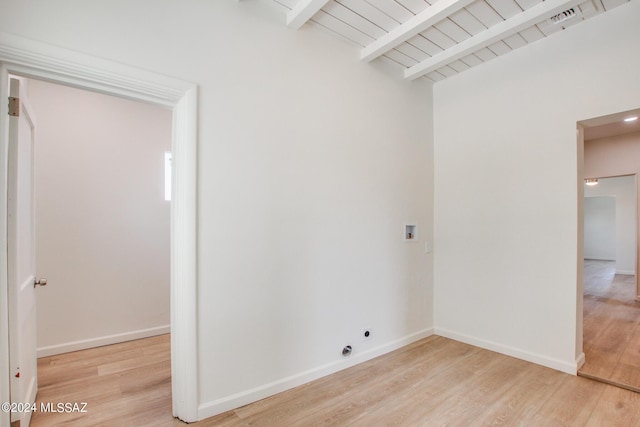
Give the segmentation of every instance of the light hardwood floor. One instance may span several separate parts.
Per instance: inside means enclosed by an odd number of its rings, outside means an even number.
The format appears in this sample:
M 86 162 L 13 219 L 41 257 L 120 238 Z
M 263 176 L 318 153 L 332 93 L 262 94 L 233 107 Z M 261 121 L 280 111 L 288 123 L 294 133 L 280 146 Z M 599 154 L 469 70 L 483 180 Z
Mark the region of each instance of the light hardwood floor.
M 583 345 L 586 362 L 580 370 L 579 375 L 604 381 L 640 392 L 640 303 L 635 300 L 635 277 L 630 275 L 615 275 L 615 262 L 586 260 L 584 278 L 584 300 Z
M 38 409 L 41 403 L 87 403 L 87 413 L 55 413 L 35 412 L 32 417 L 31 427 L 64 425 L 69 426 L 138 426 L 149 425 L 168 426 L 173 425 L 171 406 L 170 343 L 170 335 L 162 335 L 155 337 L 42 358 L 38 359 L 38 374 L 39 388 L 36 402 Z
M 640 425 L 640 394 L 583 378 L 569 375 L 516 359 L 440 337 L 432 336 L 396 351 L 359 365 L 263 400 L 191 425 L 231 427 L 240 426 L 432 426 L 439 425 L 462 426 L 629 426 Z M 41 386 L 37 401 L 54 402 L 88 402 L 87 414 L 35 414 L 32 426 L 186 426 L 171 417 L 169 336 L 152 338 L 40 359 L 39 365 Z

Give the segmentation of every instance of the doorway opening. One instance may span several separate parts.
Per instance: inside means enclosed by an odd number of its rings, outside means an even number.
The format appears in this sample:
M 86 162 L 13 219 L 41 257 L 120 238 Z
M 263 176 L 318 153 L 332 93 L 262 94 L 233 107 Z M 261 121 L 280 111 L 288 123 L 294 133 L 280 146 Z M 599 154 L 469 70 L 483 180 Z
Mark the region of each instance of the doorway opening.
M 640 364 L 635 359 L 640 345 L 640 309 L 638 281 L 638 194 L 637 175 L 640 171 L 640 126 L 636 123 L 639 110 L 634 110 L 588 120 L 578 123 L 579 183 L 578 222 L 579 226 L 578 269 L 578 325 L 582 326 L 578 337 L 584 352 L 585 361 L 578 371 L 579 375 L 635 391 L 640 391 Z
M 88 405 L 95 408 L 86 417 L 93 417 L 100 400 L 119 402 L 117 394 L 98 397 L 96 392 L 111 374 L 110 383 L 127 390 L 126 398 L 140 398 L 160 391 L 164 398 L 164 416 L 170 408 L 170 277 L 170 202 L 165 201 L 164 186 L 165 152 L 171 149 L 171 110 L 165 108 L 33 79 L 23 79 L 29 103 L 37 119 L 34 158 L 36 273 L 48 279 L 48 285 L 36 290 L 37 307 L 38 393 L 36 403 L 66 401 L 64 391 L 83 378 L 82 384 L 94 384 L 95 392 L 85 393 Z M 141 342 L 131 343 L 118 353 L 108 349 L 80 352 L 76 351 L 156 336 L 147 347 Z M 62 421 L 58 415 L 39 411 L 31 418 L 35 426 Z M 148 385 L 144 390 L 125 385 L 125 379 L 134 372 L 140 383 L 151 377 L 160 390 Z M 90 362 L 91 356 L 103 351 L 110 356 Z M 60 109 L 60 99 L 66 100 Z
M 171 363 L 173 415 L 185 421 L 197 421 L 196 274 L 196 211 L 197 87 L 190 83 L 40 43 L 5 34 L 0 34 L 0 98 L 8 99 L 8 78 L 9 74 L 37 79 L 167 107 L 172 110 L 172 166 L 173 172 L 171 214 Z M 0 324 L 0 400 L 10 402 L 9 338 L 11 329 L 7 317 L 1 316 Z M 0 224 L 7 224 L 7 184 L 6 155 L 8 144 L 8 136 L 3 128 L 0 170 L 0 186 L 2 193 L 0 200 Z M 10 308 L 7 298 L 8 279 L 4 267 L 0 276 L 0 312 L 7 313 Z M 8 108 L 6 102 L 0 102 L 0 122 L 4 128 L 7 122 Z M 7 253 L 4 243 L 0 251 L 0 264 L 7 265 Z M 0 426 L 10 426 L 9 414 L 0 414 Z M 7 242 L 6 227 L 0 227 L 0 241 Z

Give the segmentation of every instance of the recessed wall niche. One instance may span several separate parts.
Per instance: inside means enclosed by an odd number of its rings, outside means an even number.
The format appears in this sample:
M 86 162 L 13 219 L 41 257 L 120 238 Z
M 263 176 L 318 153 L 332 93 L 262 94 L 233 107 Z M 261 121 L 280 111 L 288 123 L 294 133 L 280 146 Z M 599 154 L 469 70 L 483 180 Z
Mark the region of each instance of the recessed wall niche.
M 413 241 L 417 240 L 418 227 L 414 224 L 405 224 L 404 227 L 404 240 L 407 241 Z

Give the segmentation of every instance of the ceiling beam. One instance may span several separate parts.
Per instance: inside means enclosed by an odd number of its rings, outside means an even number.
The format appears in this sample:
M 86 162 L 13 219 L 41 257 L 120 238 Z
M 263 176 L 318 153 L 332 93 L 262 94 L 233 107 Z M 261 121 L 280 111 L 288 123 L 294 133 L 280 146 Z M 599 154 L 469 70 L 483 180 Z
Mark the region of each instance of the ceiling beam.
M 546 0 L 488 29 L 411 67 L 407 68 L 404 72 L 405 79 L 413 80 L 431 72 L 447 64 L 512 35 L 565 10 L 576 6 L 585 0 Z
M 287 15 L 287 26 L 297 30 L 322 8 L 329 0 L 301 0 Z
M 448 16 L 465 7 L 476 0 L 439 0 L 401 25 L 361 50 L 361 59 L 365 61 L 370 61 L 380 56 L 444 19 Z

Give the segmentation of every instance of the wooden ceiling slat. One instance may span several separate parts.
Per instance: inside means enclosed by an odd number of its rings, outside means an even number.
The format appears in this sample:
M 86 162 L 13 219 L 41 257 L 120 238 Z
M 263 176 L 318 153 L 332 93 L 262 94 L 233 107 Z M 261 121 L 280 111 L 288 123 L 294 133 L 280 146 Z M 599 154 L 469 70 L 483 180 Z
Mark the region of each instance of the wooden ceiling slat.
M 470 67 L 471 67 L 482 64 L 483 62 L 482 60 L 475 55 L 473 53 L 462 58 L 461 57 L 461 61 L 468 65 Z
M 446 77 L 436 71 L 434 71 L 430 73 L 425 76 L 435 82 L 446 79 L 444 78 Z
M 334 1 L 330 1 L 322 10 L 331 15 L 375 39 L 380 37 L 387 33 L 385 30 L 374 24 L 353 11 Z
M 466 9 L 461 9 L 461 10 L 451 15 L 450 19 L 462 28 L 468 33 L 472 35 L 475 35 L 485 30 L 487 27 Z
M 474 56 L 475 55 L 483 61 L 486 62 L 498 56 L 495 53 L 490 50 L 486 48 L 484 48 L 474 52 Z
M 512 50 L 519 48 L 529 43 L 518 33 L 515 34 L 503 40 L 509 47 Z
M 414 46 L 410 44 L 405 42 L 397 46 L 396 49 L 402 53 L 419 62 L 428 58 L 432 56 Z
M 400 24 L 389 16 L 379 10 L 363 0 L 336 0 L 336 2 L 351 10 L 357 14 L 372 22 L 374 24 L 382 28 L 388 32 L 398 27 Z
M 345 38 L 363 47 L 372 42 L 375 39 L 371 37 L 321 10 L 311 19 L 313 21 L 326 28 L 335 32 Z
M 589 0 L 579 5 L 579 8 L 583 15 L 585 19 L 594 15 L 600 12 L 597 7 L 595 3 L 593 1 Z
M 606 11 L 610 10 L 616 7 L 628 2 L 630 0 L 602 0 L 602 2 Z
M 433 56 L 443 51 L 443 49 L 436 45 L 432 42 L 421 35 L 417 35 L 407 41 L 409 43 L 415 46 L 421 50 L 425 52 L 431 56 Z
M 466 70 L 470 68 L 470 66 L 460 60 L 456 60 L 456 61 L 449 63 L 448 66 L 455 70 L 457 72 L 461 72 Z
M 399 23 L 403 23 L 415 15 L 404 7 L 395 1 L 391 0 L 368 0 L 369 3 L 391 17 Z
M 452 68 L 448 66 L 445 66 L 435 70 L 446 77 L 450 77 L 457 74 L 457 71 L 456 71 Z
M 528 28 L 520 32 L 521 36 L 529 43 L 531 43 L 540 39 L 544 38 L 545 36 L 538 28 L 538 27 L 534 25 L 534 26 Z
M 486 47 L 494 53 L 499 56 L 507 53 L 511 51 L 511 49 L 506 43 L 502 41 L 498 41 L 498 42 L 492 44 Z
M 514 16 L 522 12 L 522 8 L 513 0 L 484 0 L 505 20 Z
M 424 37 L 432 42 L 441 48 L 445 50 L 455 45 L 457 43 L 439 30 L 433 27 L 432 27 L 421 33 Z
M 297 0 L 273 0 L 277 3 L 281 5 L 290 10 L 294 7 L 293 6 L 297 3 Z
M 417 14 L 421 12 L 429 6 L 429 4 L 423 0 L 395 0 L 400 4 L 410 11 L 414 14 Z
M 483 0 L 478 1 L 473 3 L 466 8 L 469 12 L 483 24 L 488 28 L 489 28 L 503 21 L 500 15 Z
M 385 54 L 385 55 L 380 56 L 385 60 L 392 62 L 405 69 L 407 68 L 407 66 L 397 61 L 391 57 L 390 57 Z
M 542 1 L 543 0 L 516 0 L 517 4 L 523 9 L 521 10 L 526 10 L 534 6 Z
M 297 30 L 301 28 L 306 23 L 325 6 L 328 0 L 299 0 L 297 4 L 287 13 L 287 27 Z
M 387 52 L 383 55 L 402 65 L 408 67 L 415 65 L 417 61 L 411 58 L 395 49 L 393 49 Z
M 445 19 L 434 25 L 434 27 L 456 42 L 459 43 L 471 37 L 471 35 L 450 19 Z

